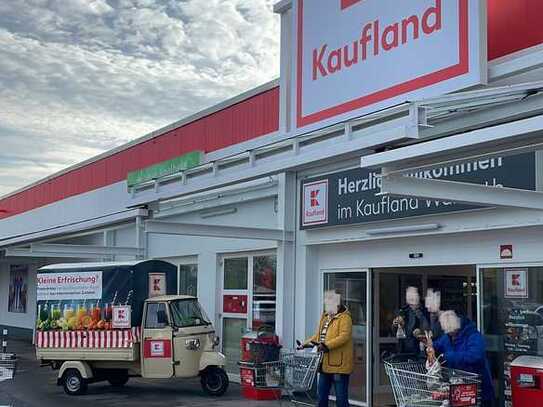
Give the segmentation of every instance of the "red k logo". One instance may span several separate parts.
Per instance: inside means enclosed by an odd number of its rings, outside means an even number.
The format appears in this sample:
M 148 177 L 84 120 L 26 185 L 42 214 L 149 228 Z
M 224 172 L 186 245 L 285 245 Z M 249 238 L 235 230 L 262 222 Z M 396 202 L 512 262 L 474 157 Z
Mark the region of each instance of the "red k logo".
M 319 206 L 318 196 L 320 191 L 321 190 L 312 190 L 314 191 L 310 191 L 310 206 L 313 207 Z
M 521 285 L 520 280 L 520 275 L 518 274 L 514 274 L 511 276 L 512 280 L 512 286 L 519 286 Z
M 341 9 L 343 10 L 353 5 L 358 3 L 363 0 L 340 0 L 341 5 Z

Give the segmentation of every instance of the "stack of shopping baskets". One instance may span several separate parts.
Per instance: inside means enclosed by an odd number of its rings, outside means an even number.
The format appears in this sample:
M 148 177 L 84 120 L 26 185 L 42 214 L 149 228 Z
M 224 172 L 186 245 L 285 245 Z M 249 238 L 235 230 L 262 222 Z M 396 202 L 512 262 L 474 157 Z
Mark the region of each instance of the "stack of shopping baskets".
M 0 353 L 0 382 L 13 379 L 16 372 L 17 360 L 15 354 L 5 353 Z
M 308 404 L 304 401 L 311 400 L 310 393 L 314 383 L 320 364 L 322 356 L 320 353 L 303 351 L 281 351 L 278 361 L 266 362 L 258 365 L 253 368 L 254 380 L 254 387 L 261 389 L 266 389 L 275 390 L 277 400 L 281 401 L 283 396 L 293 404 L 304 405 L 314 405 L 314 403 Z
M 481 381 L 479 375 L 454 369 L 442 368 L 437 373 L 429 374 L 424 361 L 408 360 L 401 358 L 391 358 L 384 362 L 386 372 L 390 380 L 396 403 L 398 407 L 472 407 L 481 405 Z

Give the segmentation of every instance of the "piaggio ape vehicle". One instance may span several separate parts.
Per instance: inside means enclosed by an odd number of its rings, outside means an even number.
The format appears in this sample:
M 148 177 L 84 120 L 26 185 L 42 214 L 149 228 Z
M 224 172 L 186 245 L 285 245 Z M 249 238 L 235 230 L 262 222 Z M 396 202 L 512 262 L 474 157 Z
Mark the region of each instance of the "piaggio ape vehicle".
M 126 263 L 90 263 L 50 265 L 39 269 L 37 277 L 38 302 L 37 307 L 36 354 L 41 363 L 58 370 L 58 383 L 68 395 L 80 395 L 86 392 L 88 384 L 106 380 L 113 386 L 124 386 L 131 377 L 140 377 L 152 379 L 200 377 L 203 390 L 209 395 L 220 396 L 226 392 L 230 381 L 224 369 L 225 357 L 216 349 L 219 342 L 212 324 L 195 297 L 176 295 L 177 285 L 177 267 L 164 261 L 150 260 Z

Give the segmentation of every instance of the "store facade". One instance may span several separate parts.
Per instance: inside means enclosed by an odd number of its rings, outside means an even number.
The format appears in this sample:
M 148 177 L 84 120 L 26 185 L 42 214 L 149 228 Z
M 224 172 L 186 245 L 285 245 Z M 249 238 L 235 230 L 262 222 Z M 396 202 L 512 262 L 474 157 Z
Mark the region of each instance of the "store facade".
M 306 296 L 297 307 L 319 310 L 307 315 L 297 315 L 297 327 L 304 323 L 308 332 L 317 324 L 324 291 L 333 288 L 341 293 L 353 315 L 355 344 L 355 371 L 351 387 L 353 403 L 366 403 L 369 399 L 374 406 L 389 405 L 393 401 L 382 361 L 383 355 L 398 353 L 399 342 L 392 328 L 392 321 L 400 308 L 405 305 L 406 287 L 416 286 L 423 297 L 429 288 L 442 293 L 442 310 L 452 309 L 476 322 L 486 338 L 496 388 L 503 406 L 510 398 L 510 388 L 507 380 L 508 360 L 522 354 L 543 354 L 539 347 L 542 321 L 540 276 L 536 265 L 541 263 L 541 255 L 537 247 L 541 231 L 540 214 L 529 210 L 483 208 L 416 198 L 382 196 L 380 186 L 372 187 L 373 172 L 359 168 L 324 171 L 318 176 L 315 171 L 299 175 L 300 211 L 297 260 L 305 259 L 305 277 L 298 271 L 297 281 L 306 287 Z M 540 190 L 540 152 L 495 159 L 495 161 L 464 161 L 464 174 L 461 167 L 447 169 L 453 179 L 463 176 L 481 184 L 498 184 L 525 189 Z M 322 215 L 317 209 L 307 210 L 308 198 L 325 202 Z M 526 339 L 515 339 L 510 332 L 511 328 L 523 330 Z M 517 280 L 520 285 L 519 292 L 513 291 Z M 437 169 L 436 174 L 444 174 L 446 169 Z
M 479 195 L 460 200 L 412 194 L 381 194 L 391 185 L 387 175 L 392 166 L 360 167 L 366 158 L 410 148 L 426 151 L 427 143 L 453 139 L 483 140 L 481 133 L 539 135 L 543 70 L 543 40 L 524 26 L 513 29 L 503 22 L 503 15 L 524 17 L 542 12 L 527 0 L 522 7 L 489 0 L 488 7 L 466 9 L 467 1 L 443 2 L 433 0 L 415 9 L 399 9 L 394 16 L 370 2 L 336 2 L 338 8 L 326 13 L 303 2 L 281 1 L 276 7 L 282 24 L 281 79 L 160 131 L 0 201 L 0 248 L 0 291 L 8 301 L 0 306 L 0 324 L 33 332 L 35 295 L 33 284 L 37 267 L 49 263 L 144 258 L 164 259 L 179 266 L 178 292 L 197 296 L 214 322 L 229 360 L 228 372 L 236 377 L 240 335 L 267 326 L 275 330 L 286 348 L 313 333 L 321 313 L 324 290 L 338 290 L 352 313 L 354 325 L 355 365 L 350 391 L 353 404 L 380 406 L 390 402 L 391 394 L 381 361 L 384 354 L 396 352 L 398 341 L 391 329 L 391 322 L 404 300 L 407 286 L 417 286 L 422 295 L 430 288 L 442 291 L 443 309 L 454 309 L 475 321 L 484 334 L 501 405 L 508 405 L 507 363 L 518 354 L 543 354 L 542 274 L 541 233 L 543 229 L 543 210 L 522 197 L 523 204 L 494 203 Z M 380 82 L 360 90 L 349 74 L 364 67 L 362 56 L 376 58 L 409 51 L 419 41 L 427 53 L 436 47 L 421 40 L 462 42 L 458 31 L 463 27 L 475 36 L 466 44 L 477 66 L 466 65 L 468 74 L 387 98 L 385 92 L 371 103 L 344 105 L 353 93 L 381 92 L 371 86 L 385 86 Z M 543 188 L 541 149 L 518 144 L 516 154 L 505 150 L 487 157 L 484 147 L 439 165 L 411 165 L 406 174 L 415 180 L 466 183 L 535 193 Z M 345 37 L 335 42 L 325 38 L 308 39 L 305 71 L 308 93 L 297 87 L 299 54 L 300 6 L 309 14 L 306 30 L 326 14 L 338 19 L 350 12 Z M 65 177 L 89 184 L 88 190 L 63 195 L 50 193 L 31 206 L 27 194 Z M 189 167 L 146 179 L 144 175 L 172 164 L 170 159 L 199 151 L 199 159 Z M 360 62 L 345 68 L 343 48 L 361 29 L 367 33 L 357 50 L 347 48 L 349 62 L 357 51 Z M 480 25 L 448 24 L 465 14 Z M 359 18 L 363 4 L 367 3 L 377 19 Z M 149 156 L 154 160 L 127 167 L 135 158 Z M 439 63 L 450 62 L 461 53 L 452 53 Z M 474 86 L 484 93 L 467 93 L 464 88 Z M 488 33 L 488 59 L 482 47 Z M 402 57 L 384 65 L 402 64 Z M 405 69 L 409 75 L 426 73 Z M 488 12 L 488 27 L 481 31 Z M 442 94 L 456 92 L 452 99 Z M 276 113 L 268 118 L 263 111 Z

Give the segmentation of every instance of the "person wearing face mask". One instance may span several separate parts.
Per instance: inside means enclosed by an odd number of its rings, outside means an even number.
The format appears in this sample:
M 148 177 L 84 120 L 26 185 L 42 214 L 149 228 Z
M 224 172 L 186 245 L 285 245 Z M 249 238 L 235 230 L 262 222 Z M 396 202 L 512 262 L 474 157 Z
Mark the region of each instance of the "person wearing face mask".
M 324 296 L 324 312 L 321 317 L 316 333 L 305 342 L 303 346 L 307 348 L 317 346 L 319 352 L 323 352 L 323 357 L 320 369 L 318 383 L 318 407 L 328 407 L 331 386 L 335 385 L 336 407 L 349 407 L 348 396 L 349 378 L 352 373 L 354 353 L 352 335 L 352 318 L 347 308 L 342 304 L 340 295 L 334 291 L 327 291 Z
M 416 332 L 423 332 L 430 329 L 429 315 L 426 309 L 421 306 L 419 292 L 417 287 L 408 287 L 406 291 L 406 305 L 400 309 L 399 314 L 393 321 L 392 327 L 396 334 L 396 336 L 399 340 L 399 352 L 403 354 L 421 354 L 421 347 L 416 336 Z
M 486 357 L 486 347 L 484 337 L 476 328 L 474 323 L 465 317 L 460 317 L 453 311 L 446 311 L 440 314 L 439 321 L 444 333 L 440 338 L 433 342 L 433 346 L 427 348 L 428 362 L 430 365 L 434 363 L 437 355 L 442 355 L 444 366 L 452 369 L 456 369 L 477 374 L 482 378 L 482 395 L 483 407 L 490 407 L 494 405 L 495 398 L 491 375 L 487 358 Z

